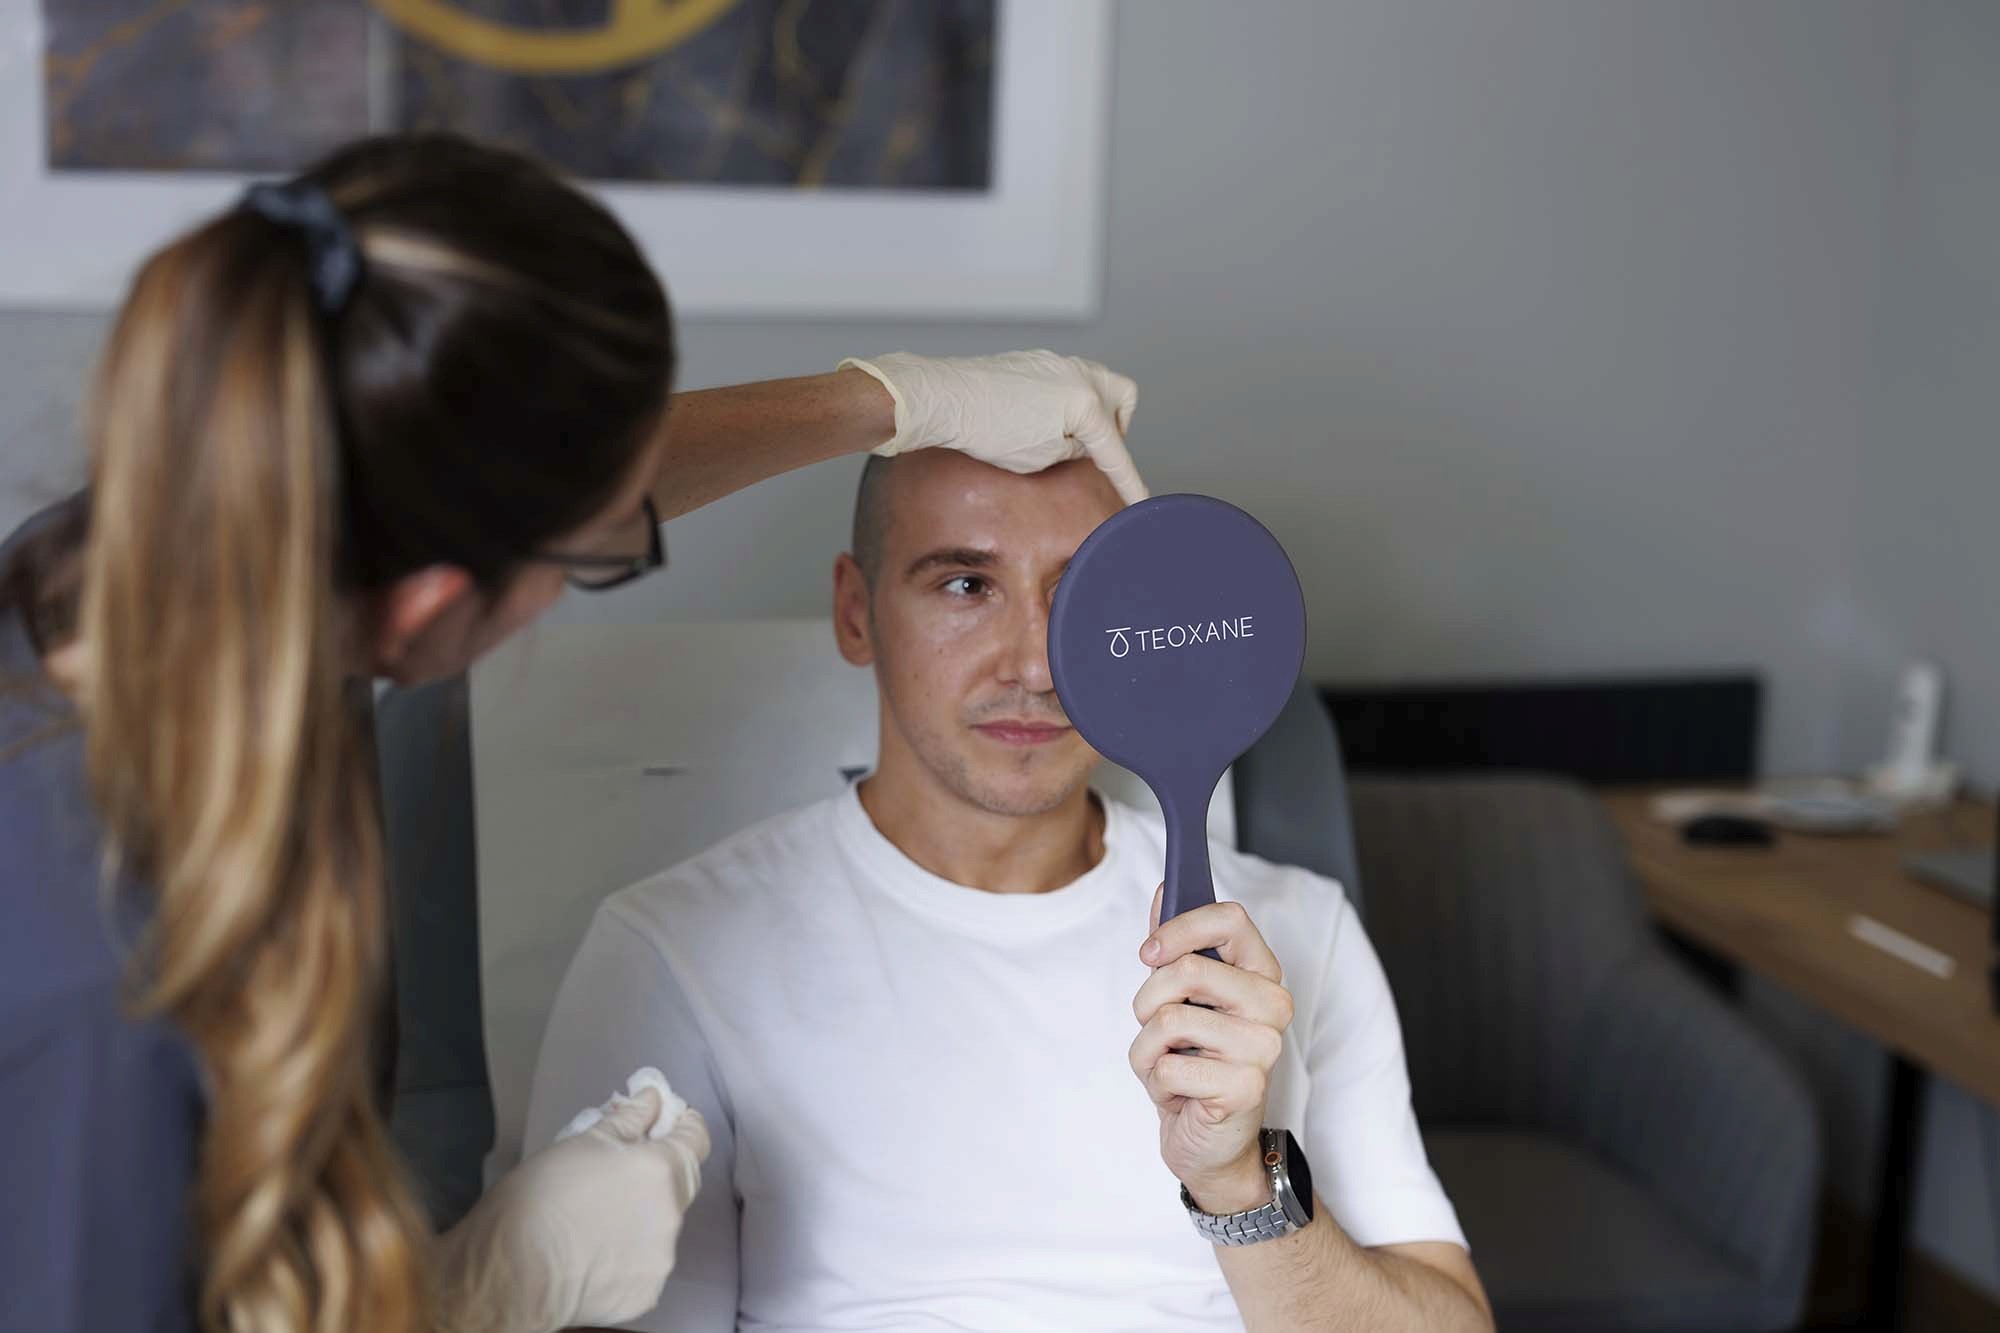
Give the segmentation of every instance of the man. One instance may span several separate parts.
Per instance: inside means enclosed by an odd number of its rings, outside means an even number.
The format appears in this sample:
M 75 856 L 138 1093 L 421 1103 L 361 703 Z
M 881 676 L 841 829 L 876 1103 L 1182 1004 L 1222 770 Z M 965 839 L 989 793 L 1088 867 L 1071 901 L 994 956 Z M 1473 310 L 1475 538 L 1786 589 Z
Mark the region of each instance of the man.
M 1119 499 L 1088 464 L 1021 477 L 959 458 L 871 460 L 856 507 L 854 549 L 834 566 L 834 632 L 847 661 L 874 669 L 881 705 L 878 768 L 844 795 L 764 823 L 605 902 L 563 984 L 544 1041 L 527 1127 L 535 1145 L 636 1065 L 659 1061 L 675 1088 L 707 1117 L 714 1145 L 702 1192 L 684 1222 L 678 1268 L 645 1329 L 1236 1329 L 1488 1330 L 1485 1297 L 1417 1133 L 1393 1004 L 1375 956 L 1336 883 L 1213 847 L 1217 903 L 1153 929 L 1143 924 L 1165 860 L 1161 823 L 1088 790 L 1097 757 L 1065 722 L 1046 663 L 1046 615 L 1069 556 Z M 1257 1244 L 1215 1244 L 1230 1231 L 1273 1235 Z M 1271 1206 L 1282 1183 L 1300 1196 L 1289 1210 Z

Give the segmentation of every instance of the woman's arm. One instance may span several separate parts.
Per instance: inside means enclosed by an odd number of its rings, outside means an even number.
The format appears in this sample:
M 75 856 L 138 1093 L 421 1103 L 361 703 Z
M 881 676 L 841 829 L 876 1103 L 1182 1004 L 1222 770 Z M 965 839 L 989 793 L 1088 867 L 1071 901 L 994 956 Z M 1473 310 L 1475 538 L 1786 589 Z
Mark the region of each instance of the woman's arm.
M 873 449 L 892 454 L 929 447 L 948 447 L 1017 473 L 1030 473 L 1070 459 L 1088 457 L 1102 468 L 1128 503 L 1147 494 L 1122 440 L 1138 398 L 1134 382 L 1096 363 L 1047 351 L 1034 351 L 942 360 L 895 352 L 820 375 L 674 394 L 664 422 L 665 452 L 652 498 L 663 519 L 684 514 L 757 482 L 815 462 Z
M 896 432 L 895 403 L 881 383 L 863 371 L 851 368 L 818 375 L 673 394 L 665 421 L 665 455 L 653 496 L 662 519 L 677 517 L 755 483 L 815 462 L 869 450 L 888 441 Z

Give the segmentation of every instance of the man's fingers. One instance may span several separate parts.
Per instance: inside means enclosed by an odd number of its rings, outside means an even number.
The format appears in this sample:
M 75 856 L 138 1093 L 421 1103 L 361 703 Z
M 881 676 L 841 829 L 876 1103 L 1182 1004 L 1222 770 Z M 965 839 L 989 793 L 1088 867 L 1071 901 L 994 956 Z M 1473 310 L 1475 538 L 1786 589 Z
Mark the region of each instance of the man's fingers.
M 1148 931 L 1149 935 L 1158 928 L 1163 898 L 1164 884 L 1157 886 L 1153 896 L 1150 910 Z
M 1218 1118 L 1255 1111 L 1263 1105 L 1268 1080 L 1263 1070 L 1195 1056 L 1168 1054 L 1155 1063 L 1143 1081 L 1154 1104 L 1162 1106 L 1177 1098 L 1200 1102 Z
M 1129 1061 L 1142 1080 L 1163 1056 L 1174 1053 L 1191 1053 L 1218 1060 L 1255 1067 L 1269 1073 L 1284 1049 L 1280 1031 L 1236 1016 L 1182 1004 L 1165 1005 L 1142 1028 L 1129 1049 Z
M 1198 907 L 1164 922 L 1157 922 L 1140 951 L 1141 960 L 1155 967 L 1167 965 L 1180 957 L 1213 948 L 1224 962 L 1281 984 L 1282 967 L 1244 908 L 1237 902 L 1219 902 Z
M 1162 1006 L 1179 1003 L 1196 1004 L 1283 1031 L 1293 1018 L 1292 996 L 1278 983 L 1265 977 L 1198 954 L 1189 954 L 1153 971 L 1134 998 L 1134 1014 L 1141 1026 L 1151 1021 Z

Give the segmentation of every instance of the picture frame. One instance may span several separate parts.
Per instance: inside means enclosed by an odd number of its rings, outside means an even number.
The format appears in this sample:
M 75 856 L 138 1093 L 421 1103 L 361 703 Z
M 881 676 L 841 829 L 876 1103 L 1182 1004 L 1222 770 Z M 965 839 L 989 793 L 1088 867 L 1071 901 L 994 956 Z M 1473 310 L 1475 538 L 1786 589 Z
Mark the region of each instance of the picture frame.
M 1101 296 L 1111 16 L 1109 0 L 1001 0 L 996 21 L 991 186 L 977 193 L 583 183 L 604 199 L 638 238 L 684 316 L 762 318 L 906 318 L 1084 320 L 1096 315 Z M 0 0 L 0 30 L 11 34 L 0 69 L 0 306 L 47 309 L 101 309 L 116 305 L 142 258 L 196 221 L 228 206 L 254 177 L 216 172 L 50 171 L 46 163 L 43 0 Z

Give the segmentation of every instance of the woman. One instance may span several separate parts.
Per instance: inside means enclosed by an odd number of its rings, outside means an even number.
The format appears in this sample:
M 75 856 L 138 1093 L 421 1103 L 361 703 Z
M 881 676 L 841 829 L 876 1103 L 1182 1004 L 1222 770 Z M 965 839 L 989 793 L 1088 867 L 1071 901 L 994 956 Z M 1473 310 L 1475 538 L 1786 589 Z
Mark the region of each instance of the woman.
M 371 1078 L 386 951 L 380 832 L 354 685 L 372 675 L 414 680 L 459 670 L 550 605 L 565 582 L 610 587 L 660 564 L 657 522 L 778 472 L 840 453 L 948 444 L 1021 471 L 1087 452 L 1137 493 L 1120 438 L 1134 390 L 1102 368 L 1041 353 L 949 363 L 896 355 L 817 377 L 668 398 L 675 352 L 663 290 L 608 212 L 525 158 L 446 136 L 367 140 L 199 227 L 147 261 L 111 331 L 90 406 L 91 489 L 27 526 L 0 563 L 0 1150 L 9 1203 L 0 1232 L 0 1327 L 266 1330 L 541 1328 L 624 1319 L 651 1304 L 671 1263 L 672 1225 L 691 1188 L 699 1127 L 656 1125 L 657 1093 L 623 1104 L 598 1128 L 531 1159 L 434 1251 L 393 1156 Z

